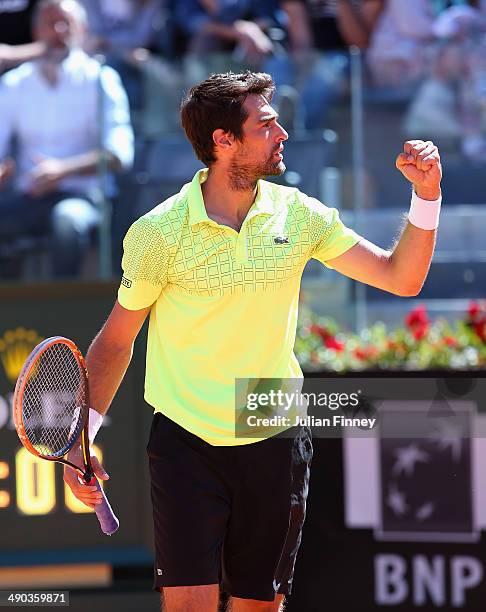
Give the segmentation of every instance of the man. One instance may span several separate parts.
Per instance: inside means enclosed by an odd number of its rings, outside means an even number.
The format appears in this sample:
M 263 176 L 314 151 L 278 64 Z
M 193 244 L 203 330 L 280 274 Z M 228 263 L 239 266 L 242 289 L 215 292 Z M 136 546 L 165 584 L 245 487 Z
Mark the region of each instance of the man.
M 174 6 L 174 21 L 188 39 L 188 53 L 197 56 L 203 54 L 219 53 L 223 52 L 230 53 L 236 50 L 235 55 L 244 61 L 256 66 L 261 64 L 265 57 L 273 51 L 273 44 L 267 33 L 268 29 L 277 25 L 276 4 L 271 0 L 220 0 L 216 2 L 212 0 L 178 0 Z
M 277 611 L 291 588 L 294 565 L 304 520 L 312 446 L 307 427 L 299 427 L 265 440 L 235 437 L 235 378 L 298 378 L 303 375 L 293 353 L 300 279 L 305 263 L 312 257 L 357 280 L 403 296 L 417 295 L 424 281 L 433 253 L 440 200 L 441 171 L 438 150 L 431 142 L 408 142 L 396 165 L 414 185 L 415 193 L 408 224 L 392 253 L 375 246 L 343 225 L 336 211 L 294 189 L 268 183 L 260 177 L 284 173 L 283 146 L 288 137 L 270 103 L 274 89 L 270 75 L 247 72 L 243 74 L 216 74 L 192 88 L 181 106 L 182 123 L 199 159 L 210 168 L 198 172 L 190 184 L 135 222 L 124 241 L 123 276 L 116 303 L 104 327 L 93 342 L 87 354 L 92 405 L 92 439 L 129 365 L 135 337 L 150 312 L 145 398 L 156 409 L 148 447 L 152 484 L 156 547 L 155 588 L 161 590 L 166 612 L 216 612 L 219 582 L 231 596 L 231 611 Z M 73 471 L 67 470 L 64 478 L 79 499 L 92 508 L 100 499 L 93 487 L 80 485 Z M 108 477 L 95 458 L 96 473 L 104 480 Z M 79 449 L 74 449 L 69 459 L 80 462 Z
M 35 39 L 43 43 L 46 49 L 42 58 L 25 64 L 7 73 L 0 82 L 0 190 L 5 187 L 16 166 L 7 156 L 10 139 L 16 136 L 18 164 L 14 193 L 0 193 L 0 239 L 26 234 L 51 234 L 50 244 L 54 274 L 58 276 L 74 276 L 78 274 L 89 242 L 90 231 L 99 223 L 99 212 L 93 203 L 102 185 L 105 169 L 117 170 L 131 165 L 133 154 L 133 138 L 126 95 L 116 72 L 106 66 L 102 68 L 80 49 L 85 23 L 85 15 L 81 6 L 73 0 L 41 0 L 34 11 L 33 28 Z

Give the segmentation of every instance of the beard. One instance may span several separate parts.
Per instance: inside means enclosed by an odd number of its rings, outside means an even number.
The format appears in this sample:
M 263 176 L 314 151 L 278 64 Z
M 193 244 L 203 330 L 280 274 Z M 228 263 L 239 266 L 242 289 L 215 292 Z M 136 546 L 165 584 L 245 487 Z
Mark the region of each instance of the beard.
M 254 188 L 258 180 L 268 176 L 280 176 L 285 172 L 286 168 L 283 160 L 275 160 L 275 154 L 279 147 L 270 154 L 266 160 L 262 161 L 249 160 L 247 157 L 241 154 L 234 156 L 233 160 L 228 172 L 231 186 L 234 191 L 242 191 L 249 190 Z

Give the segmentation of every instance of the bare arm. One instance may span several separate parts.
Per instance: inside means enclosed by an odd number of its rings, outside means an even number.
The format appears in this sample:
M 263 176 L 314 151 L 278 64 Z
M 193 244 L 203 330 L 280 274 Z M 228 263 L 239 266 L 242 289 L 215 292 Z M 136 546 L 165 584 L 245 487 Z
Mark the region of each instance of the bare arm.
M 93 341 L 86 356 L 86 361 L 89 374 L 90 396 L 91 407 L 95 409 L 102 414 L 106 413 L 122 381 L 131 360 L 134 342 L 151 307 L 140 310 L 132 311 L 124 308 L 116 302 L 105 324 Z
M 204 32 L 213 36 L 242 45 L 249 54 L 266 55 L 272 51 L 272 42 L 257 23 L 246 20 L 238 20 L 230 25 L 216 21 L 208 21 L 204 27 Z
M 385 250 L 366 240 L 361 241 L 347 252 L 331 261 L 332 267 L 339 272 L 355 280 L 403 297 L 414 296 L 420 292 L 427 275 L 434 250 L 436 235 L 436 230 L 427 231 L 417 228 L 408 222 L 401 235 L 400 239 L 392 250 Z
M 368 0 L 362 3 L 361 9 L 357 9 L 350 0 L 341 0 L 338 4 L 338 14 L 337 16 L 338 26 L 342 36 L 348 45 L 355 45 L 362 48 L 366 48 L 375 24 L 382 10 L 383 6 L 382 0 Z
M 66 175 L 86 175 L 95 174 L 99 169 L 101 163 L 106 164 L 107 169 L 114 171 L 119 171 L 122 167 L 121 161 L 115 154 L 110 151 L 104 150 L 93 150 L 93 151 L 66 159 Z
M 86 360 L 89 377 L 90 401 L 92 408 L 105 415 L 122 381 L 131 360 L 134 341 L 151 307 L 131 312 L 116 302 L 105 324 L 93 341 L 88 351 Z M 64 471 L 64 479 L 76 497 L 83 503 L 92 508 L 101 501 L 101 495 L 94 486 L 85 485 L 80 483 L 74 470 L 66 467 Z M 83 465 L 79 444 L 71 450 L 68 456 L 69 461 L 77 465 Z M 96 457 L 92 455 L 92 465 L 95 473 L 100 479 L 107 480 L 108 476 Z
M 204 33 L 209 34 L 231 42 L 239 42 L 239 34 L 238 30 L 233 26 L 235 25 L 230 25 L 216 21 L 208 21 L 204 26 Z
M 292 51 L 307 51 L 311 49 L 313 45 L 313 38 L 309 23 L 308 14 L 305 6 L 300 2 L 293 1 L 283 2 L 282 7 L 288 18 L 288 32 Z
M 34 42 L 20 45 L 14 45 L 0 44 L 0 70 L 10 68 L 27 61 L 39 58 L 45 53 L 45 44 L 41 42 Z
M 106 165 L 107 169 L 117 171 L 121 169 L 122 165 L 120 160 L 112 152 L 106 151 L 94 150 L 86 153 L 64 159 L 50 158 L 46 158 L 39 160 L 38 164 L 34 167 L 30 174 L 32 181 L 30 192 L 33 196 L 41 196 L 56 189 L 60 181 L 71 176 L 77 176 L 92 175 L 97 173 L 102 163 Z
M 334 269 L 353 279 L 401 296 L 413 296 L 419 293 L 427 276 L 434 250 L 437 230 L 422 230 L 408 222 L 402 233 L 400 238 L 392 250 L 385 250 L 366 240 L 361 241 L 342 255 L 329 261 Z M 436 200 L 440 195 L 441 168 L 439 155 L 434 143 L 419 141 L 410 141 L 404 144 L 404 152 L 397 157 L 396 166 L 412 184 L 417 195 L 426 200 Z

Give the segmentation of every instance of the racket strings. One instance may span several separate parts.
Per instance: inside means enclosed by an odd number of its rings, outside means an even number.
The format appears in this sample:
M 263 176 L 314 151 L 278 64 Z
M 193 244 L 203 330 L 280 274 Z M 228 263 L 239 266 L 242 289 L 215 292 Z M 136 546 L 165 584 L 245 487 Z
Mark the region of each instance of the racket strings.
M 84 410 L 80 408 L 86 405 L 83 373 L 70 348 L 63 344 L 54 344 L 43 352 L 31 370 L 25 385 L 22 412 L 25 431 L 30 442 L 42 456 L 61 456 L 67 452 L 80 433 L 84 420 Z

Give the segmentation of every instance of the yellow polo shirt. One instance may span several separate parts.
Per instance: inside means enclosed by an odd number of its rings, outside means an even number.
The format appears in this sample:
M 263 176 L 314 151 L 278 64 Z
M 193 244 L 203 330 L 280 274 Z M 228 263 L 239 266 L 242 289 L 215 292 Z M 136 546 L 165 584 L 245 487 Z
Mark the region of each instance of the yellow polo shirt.
M 131 226 L 124 240 L 123 276 L 118 293 L 118 301 L 125 309 L 136 310 L 151 306 L 146 361 L 145 398 L 148 403 L 187 430 L 213 445 L 235 445 L 253 442 L 261 438 L 239 437 L 235 435 L 235 378 L 302 378 L 302 372 L 293 351 L 296 330 L 300 281 L 307 260 L 314 258 L 331 267 L 327 261 L 344 253 L 359 241 L 360 236 L 343 224 L 336 209 L 330 208 L 295 189 L 259 180 L 257 196 L 245 219 L 239 232 L 211 220 L 206 213 L 200 185 L 208 177 L 206 169 L 201 171 L 176 194 L 140 218 Z

